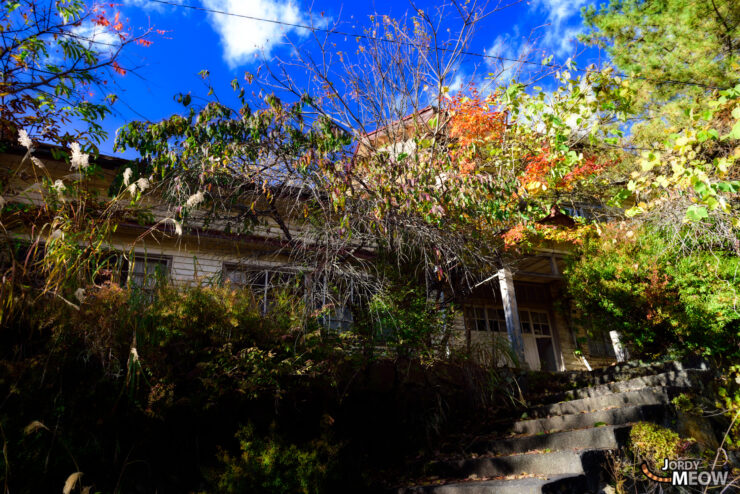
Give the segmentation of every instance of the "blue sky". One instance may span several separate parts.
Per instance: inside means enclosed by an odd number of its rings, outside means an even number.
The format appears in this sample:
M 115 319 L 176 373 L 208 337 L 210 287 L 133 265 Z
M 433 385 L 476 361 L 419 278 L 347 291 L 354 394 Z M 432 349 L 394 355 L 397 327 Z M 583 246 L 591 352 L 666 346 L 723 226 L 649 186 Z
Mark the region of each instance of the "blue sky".
M 117 114 L 107 120 L 105 126 L 111 137 L 101 145 L 101 153 L 113 155 L 113 136 L 117 128 L 128 121 L 145 119 L 155 121 L 184 109 L 172 99 L 176 93 L 191 92 L 196 103 L 207 93 L 198 71 L 209 69 L 213 85 L 224 95 L 230 93 L 229 82 L 236 77 L 241 80 L 245 71 L 256 71 L 259 65 L 275 57 L 291 58 L 292 48 L 286 41 L 286 37 L 311 49 L 311 41 L 306 30 L 189 9 L 183 6 L 165 5 L 148 0 L 124 0 L 118 7 L 132 26 L 143 28 L 149 26 L 167 32 L 162 36 L 155 36 L 151 47 L 134 47 L 123 56 L 122 65 L 134 70 L 119 78 L 117 92 L 120 98 L 116 105 Z M 533 0 L 529 2 L 523 1 L 493 14 L 483 21 L 469 51 L 512 58 L 522 58 L 538 61 L 550 53 L 556 62 L 562 62 L 580 51 L 577 59 L 579 66 L 600 62 L 594 49 L 584 51 L 573 40 L 581 28 L 580 9 L 588 0 Z M 368 24 L 368 15 L 381 14 L 399 17 L 413 10 L 408 1 L 350 1 L 346 2 L 293 0 L 167 0 L 177 3 L 297 24 L 307 24 L 313 18 L 316 23 L 339 22 L 338 29 L 351 32 L 361 32 Z M 467 57 L 459 69 L 459 82 L 467 81 L 474 76 L 480 81 L 491 69 L 489 61 L 476 57 Z M 435 8 L 435 1 L 414 2 L 416 7 L 430 12 Z M 336 35 L 338 45 L 347 47 L 356 41 Z M 127 151 L 124 156 L 135 157 L 135 152 Z

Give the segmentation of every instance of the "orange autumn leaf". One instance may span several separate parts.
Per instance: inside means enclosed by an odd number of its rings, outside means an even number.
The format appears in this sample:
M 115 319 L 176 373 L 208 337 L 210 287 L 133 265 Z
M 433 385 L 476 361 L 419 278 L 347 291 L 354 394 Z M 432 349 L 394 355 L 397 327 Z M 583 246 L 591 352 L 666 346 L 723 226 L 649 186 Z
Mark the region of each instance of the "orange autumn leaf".
M 126 69 L 122 68 L 116 61 L 113 61 L 111 65 L 112 65 L 113 70 L 117 73 L 121 75 L 125 75 L 127 73 Z

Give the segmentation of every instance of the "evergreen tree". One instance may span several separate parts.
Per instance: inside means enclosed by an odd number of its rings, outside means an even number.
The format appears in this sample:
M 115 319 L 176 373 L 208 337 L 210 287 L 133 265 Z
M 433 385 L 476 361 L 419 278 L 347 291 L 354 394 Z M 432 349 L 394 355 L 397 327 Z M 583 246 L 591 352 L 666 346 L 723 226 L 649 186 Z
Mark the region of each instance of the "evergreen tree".
M 665 127 L 682 127 L 687 109 L 716 88 L 726 89 L 734 86 L 740 78 L 740 3 L 735 0 L 613 0 L 598 7 L 590 6 L 583 10 L 584 21 L 590 30 L 581 37 L 582 41 L 605 49 L 618 70 L 640 78 L 633 81 L 639 103 L 644 111 L 643 121 L 635 130 L 636 141 L 644 143 L 663 140 Z

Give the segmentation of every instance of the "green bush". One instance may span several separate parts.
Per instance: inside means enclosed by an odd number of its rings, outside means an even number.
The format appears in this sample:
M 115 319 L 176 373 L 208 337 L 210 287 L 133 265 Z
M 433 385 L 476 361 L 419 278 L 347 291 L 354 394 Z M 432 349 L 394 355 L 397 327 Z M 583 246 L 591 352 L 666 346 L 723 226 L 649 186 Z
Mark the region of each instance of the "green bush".
M 236 436 L 239 443 L 240 452 L 239 456 L 233 456 L 222 450 L 219 457 L 223 469 L 216 479 L 217 492 L 235 494 L 261 493 L 268 494 L 318 494 L 324 492 L 339 448 L 324 439 L 317 439 L 302 447 L 285 442 L 274 434 L 266 438 L 256 437 L 253 426 L 249 425 L 240 429 Z
M 646 460 L 650 464 L 654 471 L 663 464 L 664 459 L 674 460 L 677 459 L 686 446 L 686 442 L 681 440 L 680 436 L 671 430 L 653 423 L 641 422 L 634 425 L 630 432 L 630 446 L 633 453 L 640 459 Z
M 426 358 L 436 358 L 440 349 L 444 347 L 451 334 L 455 307 L 448 307 L 442 310 L 434 301 L 430 301 L 423 288 L 413 284 L 405 284 L 398 282 L 375 294 L 361 313 L 357 321 L 357 329 L 362 334 L 368 335 L 374 343 L 379 343 L 392 347 L 399 356 L 417 355 Z
M 605 229 L 603 235 L 587 242 L 570 261 L 565 275 L 569 294 L 579 314 L 603 330 L 620 330 L 635 356 L 651 358 L 668 354 L 678 356 L 693 354 L 716 360 L 720 364 L 740 359 L 740 313 L 737 308 L 740 295 L 737 290 L 736 276 L 740 269 L 740 258 L 729 252 L 697 250 L 681 252 L 681 247 L 665 240 L 660 234 L 644 229 L 627 238 L 623 229 Z
M 723 411 L 729 423 L 731 424 L 726 433 L 725 443 L 728 448 L 736 451 L 740 450 L 740 365 L 733 365 L 720 377 L 718 388 L 718 394 L 719 400 L 716 404 L 717 408 Z
M 435 319 L 436 307 L 415 290 L 387 296 L 385 310 L 401 310 L 395 321 L 400 332 L 385 340 L 408 357 L 383 358 L 366 352 L 365 344 L 379 341 L 351 331 L 334 334 L 320 324 L 320 314 L 308 314 L 303 298 L 287 291 L 277 295 L 267 314 L 263 314 L 249 291 L 217 286 L 175 287 L 164 283 L 149 291 L 108 284 L 87 289 L 78 309 L 54 297 L 26 299 L 0 333 L 0 340 L 9 350 L 0 360 L 0 393 L 5 399 L 0 416 L 8 456 L 0 456 L 0 472 L 9 469 L 9 487 L 24 492 L 51 492 L 73 471 L 85 471 L 85 485 L 102 492 L 194 492 L 208 484 L 213 492 L 345 492 L 348 485 L 359 492 L 412 470 L 420 453 L 437 446 L 442 436 L 468 427 L 501 396 L 496 386 L 484 390 L 486 371 L 467 359 L 439 358 L 440 331 L 445 330 L 444 318 Z M 234 436 L 245 422 L 254 425 L 240 431 L 235 444 Z M 37 422 L 41 424 L 28 434 L 23 430 Z

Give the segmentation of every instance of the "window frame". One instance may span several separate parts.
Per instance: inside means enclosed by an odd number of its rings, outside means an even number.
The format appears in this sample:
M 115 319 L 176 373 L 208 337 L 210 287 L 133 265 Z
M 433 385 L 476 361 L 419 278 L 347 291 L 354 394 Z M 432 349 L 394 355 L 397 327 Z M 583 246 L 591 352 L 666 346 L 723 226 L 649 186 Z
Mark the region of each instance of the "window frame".
M 173 260 L 171 255 L 158 254 L 138 253 L 134 252 L 126 268 L 127 272 L 126 280 L 127 286 L 134 287 L 147 291 L 153 290 L 156 285 L 150 285 L 146 282 L 151 276 L 145 267 L 152 261 L 157 265 L 165 265 L 165 270 L 164 274 L 167 281 L 171 281 L 171 273 Z M 136 273 L 136 266 L 145 266 L 143 273 Z M 136 280 L 142 275 L 144 283 L 140 283 Z
M 470 330 L 480 333 L 507 333 L 506 321 L 503 307 L 486 304 L 466 304 L 464 310 L 464 316 L 466 323 Z M 485 320 L 485 329 L 478 329 L 478 323 Z M 479 318 L 478 310 L 482 311 L 483 318 Z M 494 314 L 498 317 L 491 317 L 491 311 L 495 311 Z M 493 321 L 498 329 L 493 329 Z M 473 317 L 470 316 L 472 311 Z
M 250 288 L 256 297 L 259 289 L 260 297 L 259 304 L 262 315 L 266 315 L 270 307 L 270 300 L 269 293 L 271 289 L 281 286 L 273 283 L 273 275 L 287 275 L 294 278 L 300 274 L 299 270 L 287 267 L 267 265 L 251 264 L 224 261 L 222 264 L 221 277 L 221 284 L 229 283 L 240 288 Z M 263 276 L 261 283 L 257 284 L 248 282 L 244 283 L 234 281 L 228 276 L 227 272 L 248 273 L 258 273 Z
M 548 311 L 539 309 L 521 308 L 519 312 L 520 325 L 522 326 L 522 333 L 530 334 L 538 338 L 542 338 L 546 337 L 550 338 L 554 338 L 554 329 L 550 319 L 550 315 Z M 537 332 L 535 326 L 538 325 L 540 326 L 544 323 L 540 320 L 539 322 L 535 322 L 532 314 L 537 314 L 545 317 L 545 322 L 547 326 L 547 332 Z M 527 317 L 526 322 L 529 326 L 529 331 L 525 331 L 524 327 L 525 321 L 522 313 L 527 313 Z

